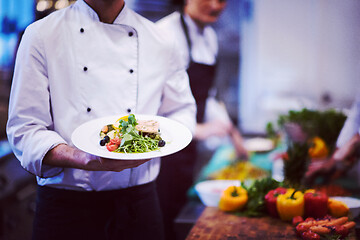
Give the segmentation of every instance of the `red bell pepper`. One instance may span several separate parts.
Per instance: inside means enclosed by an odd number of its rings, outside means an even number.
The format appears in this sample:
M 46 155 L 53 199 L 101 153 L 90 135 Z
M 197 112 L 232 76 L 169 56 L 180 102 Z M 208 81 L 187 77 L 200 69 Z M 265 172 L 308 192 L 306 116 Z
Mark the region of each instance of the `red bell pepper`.
M 265 195 L 265 204 L 268 214 L 273 217 L 279 217 L 276 204 L 277 198 L 279 195 L 284 194 L 287 192 L 287 189 L 282 187 L 278 187 L 278 188 L 271 190 Z
M 304 211 L 305 217 L 321 218 L 327 215 L 328 211 L 328 198 L 327 194 L 320 192 L 315 191 L 313 192 L 306 192 L 304 195 Z

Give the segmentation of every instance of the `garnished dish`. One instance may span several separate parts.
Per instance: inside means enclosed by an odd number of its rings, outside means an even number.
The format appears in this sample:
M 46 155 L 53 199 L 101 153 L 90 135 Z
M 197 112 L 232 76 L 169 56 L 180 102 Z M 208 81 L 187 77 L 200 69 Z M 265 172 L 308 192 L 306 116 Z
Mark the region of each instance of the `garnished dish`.
M 164 147 L 166 143 L 161 137 L 160 134 L 159 123 L 155 120 L 137 120 L 134 114 L 130 114 L 129 116 L 125 116 L 120 118 L 113 124 L 108 124 L 102 127 L 99 134 L 101 139 L 98 143 L 102 146 L 106 146 L 107 150 L 111 152 L 128 153 L 141 153 L 158 150 L 160 147 Z
M 179 122 L 162 116 L 138 114 L 129 114 L 131 115 L 121 117 L 118 115 L 114 115 L 102 117 L 83 123 L 74 130 L 71 137 L 72 144 L 79 149 L 90 154 L 105 158 L 121 160 L 134 160 L 149 159 L 166 156 L 172 154 L 181 150 L 189 144 L 192 139 L 192 135 L 189 129 Z

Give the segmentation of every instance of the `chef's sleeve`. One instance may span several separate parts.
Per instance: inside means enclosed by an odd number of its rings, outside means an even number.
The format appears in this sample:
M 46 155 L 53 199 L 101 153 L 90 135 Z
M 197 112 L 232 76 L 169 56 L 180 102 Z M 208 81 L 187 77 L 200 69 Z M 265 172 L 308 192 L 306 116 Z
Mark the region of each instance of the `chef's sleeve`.
M 47 152 L 59 144 L 66 143 L 64 139 L 53 130 L 53 122 L 51 112 L 48 76 L 47 74 L 46 59 L 41 38 L 41 32 L 37 30 L 36 25 L 30 25 L 26 30 L 22 38 L 17 54 L 15 67 L 9 102 L 9 112 L 7 126 L 7 134 L 9 142 L 15 155 L 19 160 L 24 169 L 33 174 L 40 177 L 50 177 L 59 174 L 63 169 L 58 167 L 54 167 L 43 165 L 43 159 Z

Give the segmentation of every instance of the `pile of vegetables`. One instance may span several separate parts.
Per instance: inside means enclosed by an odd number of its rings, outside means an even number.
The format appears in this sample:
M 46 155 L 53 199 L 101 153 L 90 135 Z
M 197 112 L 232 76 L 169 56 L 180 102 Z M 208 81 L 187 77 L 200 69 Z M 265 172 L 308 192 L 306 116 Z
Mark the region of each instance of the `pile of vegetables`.
M 299 236 L 305 239 L 319 239 L 322 237 L 326 239 L 341 239 L 347 236 L 350 230 L 355 226 L 355 222 L 349 221 L 348 217 L 349 209 L 343 202 L 329 198 L 325 193 L 317 191 L 313 189 L 295 189 L 284 185 L 284 183 L 278 182 L 271 178 L 266 178 L 254 181 L 249 188 L 243 184 L 240 186 L 230 186 L 223 192 L 219 202 L 219 209 L 223 211 L 230 212 L 243 216 L 257 217 L 266 215 L 283 221 L 292 222 Z
M 232 211 L 232 212 L 236 211 L 237 214 L 245 216 L 253 217 L 257 217 L 261 216 L 266 215 L 265 196 L 269 191 L 279 187 L 281 183 L 269 177 L 261 179 L 256 180 L 249 186 L 247 186 L 242 182 L 240 187 L 237 188 L 238 195 L 246 195 L 246 202 L 240 201 L 239 205 L 236 206 L 232 205 L 231 200 L 234 197 L 232 193 L 233 185 L 223 192 L 220 200 L 221 204 L 220 209 L 226 211 Z M 228 205 L 234 206 L 233 208 L 226 206 Z M 237 195 L 237 199 L 241 198 Z
M 349 234 L 350 230 L 355 227 L 355 221 L 349 221 L 347 216 L 336 218 L 329 215 L 320 219 L 308 218 L 304 220 L 300 217 L 294 218 L 293 224 L 296 232 L 298 236 L 305 240 L 310 240 L 331 239 L 342 239 L 346 238 Z

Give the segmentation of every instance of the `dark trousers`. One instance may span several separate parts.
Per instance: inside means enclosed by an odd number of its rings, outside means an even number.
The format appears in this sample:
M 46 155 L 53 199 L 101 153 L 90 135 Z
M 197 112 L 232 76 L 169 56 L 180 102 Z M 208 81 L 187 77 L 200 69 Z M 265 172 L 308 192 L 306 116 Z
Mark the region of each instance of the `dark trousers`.
M 137 240 L 150 239 L 159 240 L 164 238 L 162 218 L 157 195 L 155 182 L 125 189 L 108 191 L 91 192 L 73 191 L 40 186 L 38 188 L 33 233 L 33 240 L 55 240 L 59 239 L 74 240 L 84 239 L 91 240 L 110 240 L 114 239 L 121 240 Z
M 163 214 L 163 219 L 165 230 L 165 234 L 166 240 L 181 240 L 176 238 L 176 234 L 174 222 L 177 216 L 188 200 L 187 192 L 193 183 L 195 162 L 196 158 L 196 142 L 193 141 L 183 150 L 177 153 L 161 158 L 161 167 L 159 175 L 156 181 L 157 185 L 161 209 Z

